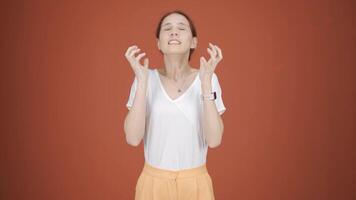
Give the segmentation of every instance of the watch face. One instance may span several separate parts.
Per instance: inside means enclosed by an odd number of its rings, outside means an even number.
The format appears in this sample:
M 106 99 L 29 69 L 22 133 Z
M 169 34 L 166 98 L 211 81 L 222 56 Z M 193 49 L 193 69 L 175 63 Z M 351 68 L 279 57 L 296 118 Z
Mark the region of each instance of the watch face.
M 216 92 L 212 92 L 211 94 L 206 95 L 202 95 L 203 100 L 204 99 L 211 100 L 216 100 L 217 99 L 217 95 Z

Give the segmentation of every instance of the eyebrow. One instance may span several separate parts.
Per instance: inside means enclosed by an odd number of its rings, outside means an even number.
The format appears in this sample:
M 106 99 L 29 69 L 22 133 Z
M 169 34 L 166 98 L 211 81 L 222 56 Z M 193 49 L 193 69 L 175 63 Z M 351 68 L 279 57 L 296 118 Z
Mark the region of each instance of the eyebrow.
M 169 22 L 162 25 L 163 26 L 169 25 L 173 24 Z M 177 23 L 183 25 L 187 26 L 185 23 L 181 22 Z

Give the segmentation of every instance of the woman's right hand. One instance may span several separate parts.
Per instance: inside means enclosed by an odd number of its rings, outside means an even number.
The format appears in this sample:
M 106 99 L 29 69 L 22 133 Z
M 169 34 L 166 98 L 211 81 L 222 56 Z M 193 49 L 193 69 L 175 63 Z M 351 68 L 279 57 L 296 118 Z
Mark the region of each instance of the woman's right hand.
M 148 78 L 148 66 L 149 62 L 148 58 L 145 58 L 144 60 L 144 64 L 143 66 L 140 62 L 140 60 L 144 55 L 145 57 L 145 53 L 141 53 L 135 57 L 135 54 L 139 52 L 142 49 L 139 49 L 135 44 L 134 46 L 130 46 L 127 50 L 125 54 L 126 59 L 128 60 L 139 82 L 146 82 Z

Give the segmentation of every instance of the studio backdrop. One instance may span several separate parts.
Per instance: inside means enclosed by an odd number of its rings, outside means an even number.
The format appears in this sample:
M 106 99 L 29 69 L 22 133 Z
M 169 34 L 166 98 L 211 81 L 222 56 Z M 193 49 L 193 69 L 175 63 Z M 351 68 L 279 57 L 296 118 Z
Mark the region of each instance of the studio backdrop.
M 126 106 L 134 74 L 124 55 L 128 47 L 135 44 L 145 51 L 152 69 L 164 67 L 162 56 L 157 48 L 155 30 L 161 16 L 166 12 L 178 9 L 187 13 L 196 25 L 198 36 L 198 46 L 192 57 L 190 65 L 199 69 L 199 56 L 209 56 L 206 50 L 210 41 L 222 48 L 223 58 L 216 70 L 222 90 L 222 96 L 227 110 L 222 116 L 225 127 L 221 145 L 216 148 L 209 148 L 207 167 L 212 178 L 216 200 L 327 200 L 352 200 L 355 195 L 355 134 L 356 130 L 355 87 L 355 4 L 351 1 L 280 1 L 276 0 L 224 1 L 209 0 L 201 1 L 184 0 L 174 1 L 65 1 L 27 0 L 1 3 L 2 40 L 1 93 L 3 122 L 1 134 L 0 199 L 7 200 L 23 199 L 30 200 L 131 200 L 134 196 L 135 184 L 144 164 L 143 143 L 136 147 L 127 145 L 123 128 L 124 118 L 128 111 Z

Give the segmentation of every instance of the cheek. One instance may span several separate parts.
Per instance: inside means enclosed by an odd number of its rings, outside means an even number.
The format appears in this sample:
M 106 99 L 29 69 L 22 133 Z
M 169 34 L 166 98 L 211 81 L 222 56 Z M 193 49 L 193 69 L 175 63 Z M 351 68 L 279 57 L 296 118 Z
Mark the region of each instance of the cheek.
M 186 36 L 188 37 L 182 38 L 182 39 L 186 45 L 190 45 L 192 41 L 192 38 L 190 36 Z
M 161 32 L 159 39 L 159 40 L 161 43 L 168 42 L 169 36 L 168 34 L 162 33 Z
M 159 39 L 158 37 L 159 44 L 160 46 L 164 45 L 164 39 L 162 35 L 160 35 Z

